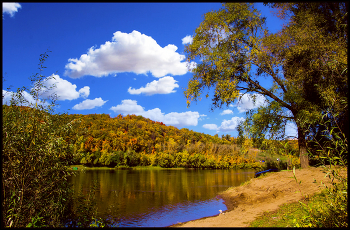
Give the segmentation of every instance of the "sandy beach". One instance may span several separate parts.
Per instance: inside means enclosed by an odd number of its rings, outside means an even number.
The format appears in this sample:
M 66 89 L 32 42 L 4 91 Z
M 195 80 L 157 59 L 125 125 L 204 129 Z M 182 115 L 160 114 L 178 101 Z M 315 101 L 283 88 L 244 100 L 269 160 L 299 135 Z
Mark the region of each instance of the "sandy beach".
M 221 214 L 214 216 L 177 224 L 170 227 L 248 227 L 250 222 L 254 220 L 265 211 L 272 211 L 277 209 L 281 205 L 287 203 L 295 202 L 322 190 L 325 186 L 330 184 L 331 180 L 326 175 L 324 168 L 318 167 L 319 168 L 310 167 L 306 169 L 297 169 L 295 172 L 298 182 L 293 178 L 293 171 L 284 171 L 272 173 L 265 177 L 252 179 L 247 183 L 240 186 L 231 188 L 219 194 L 220 197 L 224 199 L 227 210 Z M 347 173 L 345 169 L 343 173 Z

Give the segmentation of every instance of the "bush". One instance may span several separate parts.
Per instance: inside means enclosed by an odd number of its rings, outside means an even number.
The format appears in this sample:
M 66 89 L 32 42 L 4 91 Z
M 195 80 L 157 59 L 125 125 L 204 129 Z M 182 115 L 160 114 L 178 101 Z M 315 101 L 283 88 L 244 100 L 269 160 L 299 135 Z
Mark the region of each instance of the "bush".
M 124 164 L 124 152 L 119 150 L 120 151 L 113 151 L 111 159 L 111 163 L 110 166 L 119 166 L 123 164 Z
M 143 166 L 149 166 L 151 164 L 151 160 L 149 156 L 146 154 L 141 154 L 140 161 L 140 165 Z
M 51 102 L 39 99 L 40 93 L 45 90 L 44 82 L 50 79 L 43 76 L 39 73 L 31 77 L 31 81 L 34 83 L 29 92 L 35 100 L 35 104 L 26 100 L 23 95 L 27 92 L 25 86 L 12 95 L 12 99 L 10 105 L 2 105 L 3 118 L 2 123 L 3 127 L 2 144 L 2 183 L 3 187 L 2 212 L 2 225 L 6 227 L 58 227 L 62 226 L 62 219 L 66 216 L 69 211 L 67 207 L 68 198 L 72 195 L 67 179 L 70 175 L 66 168 L 73 158 L 63 138 L 71 131 L 75 121 L 67 122 L 57 116 L 50 115 L 52 108 L 55 104 L 55 97 L 50 98 Z M 42 65 L 47 57 L 46 53 L 41 55 L 39 66 L 40 73 L 44 67 Z
M 269 169 L 276 168 L 280 171 L 281 170 L 286 170 L 287 168 L 287 162 L 285 162 L 280 159 L 277 161 L 278 160 L 268 158 L 266 161 L 265 165 L 265 169 Z
M 167 153 L 160 153 L 159 156 L 158 160 L 158 164 L 160 167 L 167 168 L 172 168 L 174 165 L 174 158 L 171 154 Z
M 139 165 L 140 161 L 140 157 L 141 157 L 139 153 L 137 153 L 133 150 L 127 150 L 124 154 L 124 165 L 131 167 Z
M 339 127 L 331 125 L 329 119 L 325 124 L 326 129 L 323 130 L 324 136 L 333 144 L 328 146 L 322 146 L 320 143 L 320 148 L 322 149 L 324 157 L 319 158 L 322 164 L 323 162 L 323 167 L 327 173 L 327 176 L 332 180 L 332 184 L 330 187 L 326 187 L 324 191 L 325 196 L 325 200 L 322 205 L 317 206 L 313 205 L 303 205 L 308 214 L 301 220 L 297 221 L 296 225 L 299 226 L 332 228 L 337 227 L 348 228 L 348 185 L 347 170 L 348 164 L 347 160 L 348 154 L 348 145 L 346 136 L 340 131 Z M 328 111 L 324 116 L 332 117 L 334 119 L 333 124 L 337 124 L 336 120 L 337 116 Z M 344 169 L 344 173 L 340 172 Z
M 205 162 L 205 168 L 211 169 L 215 169 L 215 159 L 212 155 L 211 157 L 208 157 Z

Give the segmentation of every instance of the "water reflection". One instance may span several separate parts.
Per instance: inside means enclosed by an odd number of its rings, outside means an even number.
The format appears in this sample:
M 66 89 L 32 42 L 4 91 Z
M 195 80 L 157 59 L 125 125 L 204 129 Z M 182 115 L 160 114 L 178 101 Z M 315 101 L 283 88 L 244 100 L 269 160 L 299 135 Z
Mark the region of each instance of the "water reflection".
M 168 226 L 174 224 L 213 215 L 219 214 L 219 210 L 227 210 L 221 199 L 216 198 L 217 194 L 232 186 L 237 186 L 246 181 L 254 177 L 254 170 L 196 170 L 186 169 L 178 170 L 170 169 L 168 170 L 94 170 L 82 172 L 77 172 L 77 175 L 70 178 L 72 185 L 77 192 L 83 186 L 83 190 L 87 190 L 93 183 L 95 179 L 99 186 L 96 192 L 97 204 L 97 208 L 100 217 L 105 217 L 111 215 L 113 219 L 118 218 L 119 226 L 160 227 Z

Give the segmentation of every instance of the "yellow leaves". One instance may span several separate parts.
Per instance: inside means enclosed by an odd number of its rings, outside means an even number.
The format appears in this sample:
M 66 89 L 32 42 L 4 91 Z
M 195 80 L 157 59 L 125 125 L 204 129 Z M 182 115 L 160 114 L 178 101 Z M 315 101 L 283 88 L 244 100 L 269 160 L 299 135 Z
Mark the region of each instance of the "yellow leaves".
M 186 47 L 187 56 L 191 59 L 199 58 L 201 61 L 193 72 L 193 77 L 188 84 L 188 88 L 185 92 L 188 107 L 192 100 L 199 99 L 202 89 L 207 88 L 216 87 L 215 94 L 214 104 L 218 106 L 217 101 L 221 104 L 232 101 L 240 94 L 236 88 L 240 81 L 230 81 L 229 78 L 243 71 L 241 81 L 245 82 L 243 75 L 247 75 L 250 71 L 251 64 L 258 61 L 256 55 L 260 54 L 261 40 L 259 36 L 266 31 L 263 29 L 264 20 L 260 16 L 259 12 L 255 9 L 253 4 L 247 3 L 225 3 L 220 10 L 206 13 L 203 21 L 197 29 L 196 29 L 192 44 Z M 207 93 L 206 97 L 210 97 Z
M 239 95 L 239 90 L 236 89 L 237 83 L 237 81 L 236 80 L 230 81 L 230 79 L 226 79 L 218 82 L 216 86 L 215 95 L 219 96 L 223 103 L 234 101 Z
M 196 100 L 200 95 L 200 82 L 197 80 L 195 79 L 191 79 L 188 84 L 188 88 L 184 91 L 185 96 L 187 100 L 186 103 L 188 108 L 192 100 Z

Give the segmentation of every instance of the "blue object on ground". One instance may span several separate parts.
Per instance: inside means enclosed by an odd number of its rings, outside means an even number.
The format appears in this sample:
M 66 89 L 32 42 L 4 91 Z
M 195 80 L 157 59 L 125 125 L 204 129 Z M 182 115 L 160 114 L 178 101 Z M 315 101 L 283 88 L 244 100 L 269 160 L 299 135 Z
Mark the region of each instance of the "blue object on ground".
M 270 169 L 263 171 L 255 173 L 255 178 L 265 173 L 270 172 L 278 172 L 278 169 L 277 168 L 274 168 Z

